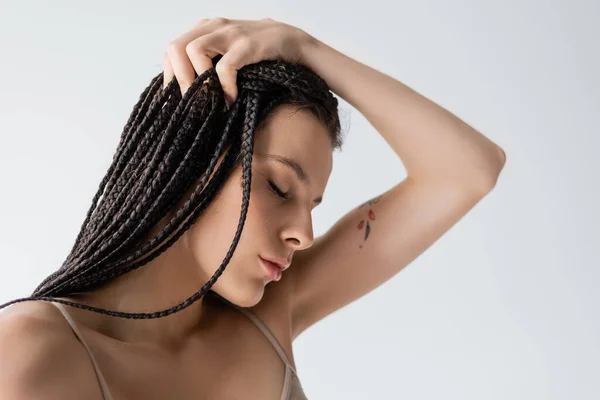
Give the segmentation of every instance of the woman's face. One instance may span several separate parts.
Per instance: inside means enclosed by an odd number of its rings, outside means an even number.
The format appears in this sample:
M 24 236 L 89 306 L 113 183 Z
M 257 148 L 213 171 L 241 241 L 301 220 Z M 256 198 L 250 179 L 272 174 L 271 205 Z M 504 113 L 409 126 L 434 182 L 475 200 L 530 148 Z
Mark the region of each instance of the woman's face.
M 311 247 L 313 240 L 312 210 L 319 204 L 313 200 L 323 196 L 332 168 L 332 148 L 329 134 L 323 124 L 307 110 L 282 105 L 276 109 L 271 117 L 255 135 L 250 200 L 244 226 L 237 246 L 227 267 L 211 289 L 236 304 L 248 307 L 257 304 L 262 297 L 265 285 L 272 280 L 261 264 L 259 256 L 291 259 L 294 252 Z M 242 204 L 242 167 L 240 163 L 229 177 L 221 191 L 190 228 L 181 238 L 190 259 L 198 270 L 204 284 L 215 273 L 225 257 L 233 241 L 240 217 Z M 299 179 L 295 170 L 273 159 L 287 157 L 297 162 L 305 175 L 305 182 Z M 287 199 L 281 198 L 277 193 L 277 189 L 286 194 Z

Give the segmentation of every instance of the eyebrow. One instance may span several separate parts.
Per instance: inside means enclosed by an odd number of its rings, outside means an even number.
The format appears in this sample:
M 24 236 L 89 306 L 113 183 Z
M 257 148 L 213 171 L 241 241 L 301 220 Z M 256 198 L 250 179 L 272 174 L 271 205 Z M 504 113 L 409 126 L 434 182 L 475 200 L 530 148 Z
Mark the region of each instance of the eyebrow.
M 299 180 L 306 186 L 308 184 L 309 178 L 307 174 L 301 165 L 294 159 L 283 156 L 272 154 L 262 154 L 261 156 L 270 161 L 274 161 L 283 165 L 294 172 Z M 318 205 L 323 201 L 323 196 L 320 196 L 312 200 Z

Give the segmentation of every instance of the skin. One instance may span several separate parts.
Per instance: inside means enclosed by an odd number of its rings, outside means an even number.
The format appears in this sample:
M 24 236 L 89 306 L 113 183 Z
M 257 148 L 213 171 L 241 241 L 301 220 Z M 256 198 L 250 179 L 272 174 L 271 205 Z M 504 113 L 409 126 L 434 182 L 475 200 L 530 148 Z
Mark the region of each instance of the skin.
M 183 310 L 163 318 L 139 320 L 117 318 L 72 307 L 67 308 L 91 348 L 115 398 L 262 398 L 278 398 L 281 393 L 285 370 L 283 362 L 260 330 L 237 310 L 213 298 L 205 297 Z M 240 240 L 225 270 L 210 289 L 233 303 L 249 309 L 267 325 L 281 344 L 290 362 L 295 365 L 292 352 L 291 296 L 294 279 L 294 263 L 285 271 L 280 281 L 273 282 L 260 262 L 259 256 L 288 258 L 312 246 L 314 239 L 311 213 L 323 195 L 332 170 L 332 151 L 330 135 L 320 121 L 308 111 L 283 104 L 276 109 L 255 134 L 252 167 L 252 182 L 249 206 Z M 231 245 L 239 221 L 242 202 L 242 168 L 240 164 L 230 175 L 221 191 L 190 228 L 169 248 L 156 258 L 136 270 L 114 279 L 93 292 L 72 294 L 64 299 L 110 310 L 130 312 L 148 312 L 164 310 L 178 304 L 199 290 L 218 269 Z M 0 368 L 0 392 L 12 398 L 61 398 L 100 398 L 100 389 L 89 356 L 58 309 L 46 302 L 23 302 L 10 307 L 0 315 L 0 350 L 10 363 L 10 369 Z M 260 23 L 252 22 L 254 36 L 265 43 L 275 37 L 280 41 L 248 54 L 264 59 L 279 57 L 289 60 L 296 58 L 297 45 L 284 38 L 297 38 L 299 30 L 267 20 Z M 229 68 L 236 52 L 230 52 L 218 68 L 226 94 L 230 94 L 234 71 Z M 302 167 L 308 179 L 303 183 L 291 169 L 268 158 L 267 154 L 295 159 Z M 183 64 L 197 61 L 181 58 L 167 64 L 174 66 L 176 75 Z M 150 236 L 160 231 L 173 215 L 167 215 L 153 229 Z M 169 54 L 181 54 L 181 39 L 170 47 Z M 267 179 L 290 198 L 284 199 L 275 194 Z M 193 187 L 181 199 L 179 206 L 192 194 Z M 277 25 L 282 33 L 274 35 L 270 28 Z M 185 77 L 179 72 L 180 82 L 185 93 Z M 270 52 L 287 41 L 280 51 Z M 172 70 L 165 69 L 167 79 Z
M 310 247 L 314 239 L 311 212 L 318 205 L 311 200 L 322 196 L 332 170 L 332 150 L 328 133 L 323 125 L 308 111 L 283 104 L 256 134 L 250 202 L 244 227 L 237 247 L 226 269 L 211 289 L 229 301 L 243 307 L 255 307 L 263 297 L 266 285 L 280 283 L 273 281 L 260 264 L 258 255 L 291 258 L 293 253 Z M 191 227 L 169 248 L 158 257 L 141 267 L 112 281 L 106 286 L 94 292 L 76 297 L 80 301 L 106 309 L 130 312 L 150 312 L 169 308 L 195 293 L 217 270 L 230 246 L 239 220 L 242 201 L 242 166 L 238 165 L 226 182 L 222 190 Z M 161 348 L 177 346 L 195 332 L 196 327 L 201 326 L 204 318 L 211 318 L 202 297 L 189 307 L 175 314 L 141 323 L 109 317 L 102 329 L 113 337 L 125 342 L 143 343 Z M 263 156 L 267 154 L 285 156 L 297 160 L 306 172 L 309 181 L 305 186 L 290 169 Z M 282 192 L 288 193 L 289 199 L 285 201 L 272 191 L 266 179 L 272 181 Z M 157 233 L 171 217 L 170 213 L 152 230 Z M 192 188 L 184 195 L 181 205 L 191 194 Z M 283 273 L 289 274 L 294 264 Z
M 303 330 L 395 276 L 453 225 L 493 188 L 506 158 L 500 148 L 457 117 L 400 82 L 341 53 L 296 28 L 270 20 L 253 21 L 218 19 L 203 20 L 171 44 L 165 58 L 165 83 L 176 77 L 184 94 L 195 76 L 212 67 L 209 59 L 218 53 L 225 55 L 215 67 L 226 96 L 235 98 L 235 74 L 244 65 L 264 59 L 299 60 L 324 79 L 330 89 L 362 113 L 401 159 L 408 177 L 371 201 L 349 211 L 321 237 L 313 239 L 310 215 L 311 199 L 322 195 L 331 171 L 331 155 L 327 135 L 317 135 L 318 129 L 300 129 L 295 122 L 285 126 L 285 140 L 272 136 L 262 142 L 257 134 L 256 153 L 260 148 L 295 155 L 308 171 L 311 184 L 304 189 L 289 172 L 264 169 L 255 158 L 250 210 L 238 248 L 227 269 L 212 290 L 241 306 L 249 306 L 272 329 L 291 361 L 291 341 Z M 121 320 L 77 309 L 73 313 L 86 332 L 113 389 L 125 394 L 118 398 L 279 398 L 283 376 L 281 361 L 260 331 L 236 311 L 205 300 L 167 318 L 144 321 Z M 80 398 L 98 398 L 97 383 L 87 355 L 56 308 L 39 301 L 12 306 L 14 318 L 5 317 L 0 325 L 0 351 L 10 368 L 0 368 L 0 392 L 11 398 L 65 398 L 66 390 Z M 218 267 L 231 243 L 241 208 L 240 170 L 225 185 L 222 201 L 213 203 L 191 231 L 167 254 L 86 298 L 94 306 L 125 311 L 155 311 L 168 308 L 193 294 Z M 257 255 L 286 256 L 277 251 L 299 252 L 281 281 L 271 284 L 260 276 Z M 291 202 L 276 198 L 259 171 L 267 171 L 284 191 L 291 190 Z M 296 128 L 303 140 L 286 134 Z M 23 394 L 38 390 L 28 397 Z
M 199 398 L 239 397 L 242 393 L 247 398 L 279 398 L 284 380 L 284 365 L 272 346 L 254 324 L 238 311 L 213 298 L 203 297 L 182 311 L 162 318 L 139 320 L 117 318 L 72 307 L 67 307 L 90 346 L 116 398 Z M 332 170 L 332 150 L 329 135 L 322 124 L 308 111 L 282 104 L 255 134 L 251 195 L 246 221 L 237 247 L 228 265 L 211 290 L 233 303 L 248 308 L 266 323 L 282 345 L 293 366 L 289 297 L 294 275 L 294 263 L 285 271 L 280 281 L 273 281 L 259 262 L 258 255 L 286 257 L 310 247 L 314 240 L 311 212 L 318 205 L 312 200 L 323 195 Z M 187 298 L 201 288 L 218 268 L 231 244 L 239 219 L 242 199 L 241 164 L 232 172 L 221 191 L 198 219 L 170 248 L 142 267 L 109 281 L 105 286 L 89 293 L 74 294 L 64 299 L 112 310 L 130 312 L 149 312 L 167 309 Z M 69 390 L 80 398 L 99 399 L 100 389 L 88 355 L 60 312 L 51 304 L 43 302 L 23 302 L 4 310 L 1 320 L 5 330 L 2 336 L 3 347 L 20 353 L 8 357 L 16 362 L 4 374 L 10 385 L 0 385 L 5 391 L 15 387 L 11 372 L 32 379 L 39 388 L 41 375 L 58 383 L 68 380 L 74 384 Z M 286 156 L 298 161 L 309 177 L 305 186 L 291 169 L 269 160 L 263 154 Z M 54 366 L 50 371 L 40 362 L 29 359 L 36 355 L 35 344 L 41 347 Z M 290 198 L 283 200 L 270 189 L 267 178 Z M 46 332 L 42 342 L 37 334 L 28 341 L 27 332 Z M 167 215 L 151 232 L 157 233 L 171 216 Z M 28 351 L 7 344 L 11 341 L 28 345 Z M 227 385 L 217 384 L 223 376 L 229 376 Z M 24 382 L 21 387 L 32 387 L 33 382 Z M 179 205 L 191 194 L 192 188 L 183 197 Z M 40 367 L 39 375 L 30 369 Z M 25 369 L 29 372 L 25 376 L 18 373 Z

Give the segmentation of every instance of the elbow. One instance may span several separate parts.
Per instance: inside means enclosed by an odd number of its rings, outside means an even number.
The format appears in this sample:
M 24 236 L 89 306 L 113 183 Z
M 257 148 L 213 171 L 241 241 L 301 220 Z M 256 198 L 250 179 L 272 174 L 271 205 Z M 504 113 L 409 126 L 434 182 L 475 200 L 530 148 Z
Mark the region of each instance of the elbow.
M 506 153 L 502 148 L 497 146 L 495 154 L 490 164 L 491 165 L 482 185 L 485 194 L 493 189 L 496 185 L 499 178 L 500 174 L 503 169 L 506 162 Z
M 506 154 L 504 150 L 500 147 L 497 147 L 497 149 L 499 160 L 499 172 L 502 170 L 506 162 Z

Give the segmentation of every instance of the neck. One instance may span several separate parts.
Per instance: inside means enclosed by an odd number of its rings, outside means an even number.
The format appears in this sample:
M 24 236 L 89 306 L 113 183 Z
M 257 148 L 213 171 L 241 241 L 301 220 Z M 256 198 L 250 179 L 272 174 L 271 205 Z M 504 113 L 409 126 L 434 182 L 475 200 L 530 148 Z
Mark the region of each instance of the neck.
M 188 257 L 189 252 L 185 251 L 186 240 L 179 240 L 160 255 L 141 267 L 113 279 L 107 284 L 92 292 L 73 295 L 68 298 L 84 304 L 113 311 L 135 313 L 148 313 L 166 310 L 182 302 L 200 289 L 210 277 L 204 276 Z M 129 343 L 156 346 L 162 349 L 178 347 L 201 329 L 207 328 L 213 319 L 214 302 L 205 295 L 184 309 L 165 317 L 148 319 L 131 319 L 111 316 L 81 309 L 76 310 L 85 325 L 116 340 Z

